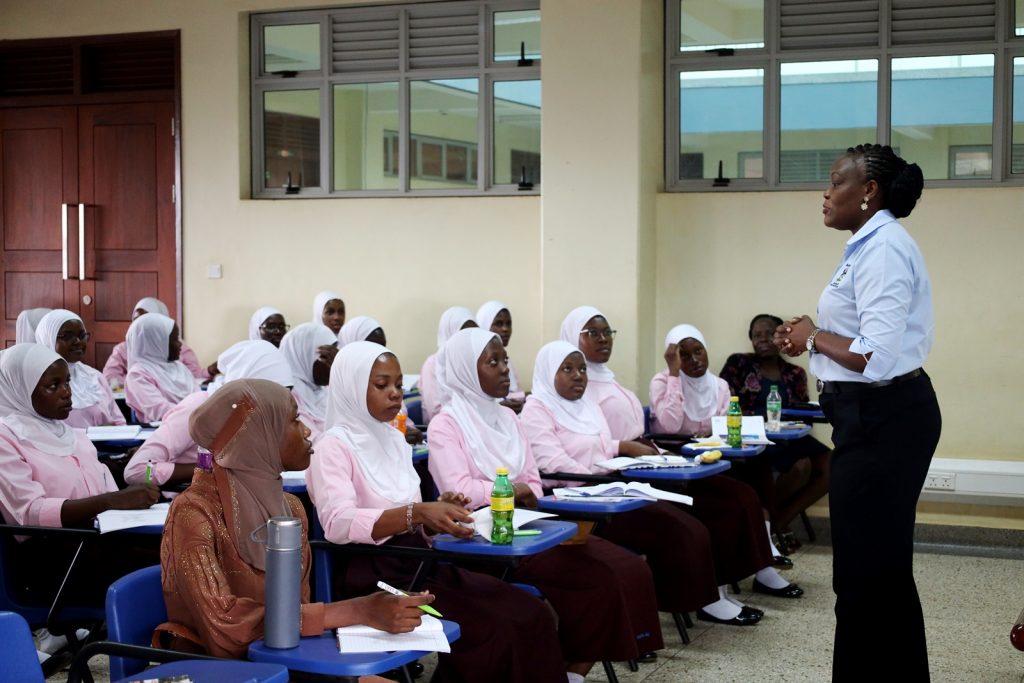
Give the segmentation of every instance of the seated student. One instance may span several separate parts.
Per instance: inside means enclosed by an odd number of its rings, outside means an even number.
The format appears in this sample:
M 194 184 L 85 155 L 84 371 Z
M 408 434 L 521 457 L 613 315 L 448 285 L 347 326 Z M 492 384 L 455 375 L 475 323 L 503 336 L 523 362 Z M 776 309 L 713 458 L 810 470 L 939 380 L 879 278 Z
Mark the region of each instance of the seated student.
M 134 410 L 139 421 L 145 423 L 161 420 L 167 412 L 190 394 L 199 390 L 198 382 L 186 366 L 180 362 L 181 343 L 177 325 L 172 319 L 157 313 L 148 313 L 136 319 L 129 328 L 126 338 L 128 353 L 128 372 L 125 378 L 125 396 L 127 404 Z
M 642 405 L 634 393 L 616 382 L 614 373 L 607 365 L 612 353 L 614 340 L 617 331 L 612 329 L 603 314 L 593 306 L 580 306 L 570 312 L 562 322 L 560 333 L 561 340 L 576 346 L 583 354 L 587 362 L 587 395 L 601 410 L 608 424 L 612 438 L 618 440 L 639 440 L 644 435 L 644 418 Z
M 73 406 L 71 413 L 66 421 L 69 426 L 86 429 L 91 426 L 124 425 L 126 421 L 118 406 L 108 383 L 99 371 L 81 362 L 86 350 L 89 335 L 81 318 L 70 311 L 58 309 L 47 314 L 40 320 L 36 329 L 36 342 L 55 351 L 68 363 L 71 379 Z
M 320 323 L 303 323 L 288 332 L 282 340 L 281 351 L 289 365 L 293 380 L 292 392 L 298 404 L 300 416 L 312 433 L 312 439 L 315 443 L 323 432 L 326 413 L 327 393 L 325 389 L 329 381 L 331 367 L 337 351 L 338 338 L 336 334 Z
M 446 390 L 444 384 L 440 380 L 442 369 L 438 362 L 441 350 L 450 337 L 459 330 L 478 326 L 471 311 L 465 307 L 458 306 L 447 309 L 440 318 L 437 336 L 437 351 L 426 359 L 420 371 L 419 388 L 421 396 L 421 406 L 424 422 L 428 424 L 434 416 L 439 413 L 446 400 Z
M 190 435 L 188 427 L 192 413 L 227 382 L 244 379 L 258 379 L 271 381 L 289 388 L 293 382 L 290 368 L 282 353 L 269 342 L 259 340 L 238 342 L 218 356 L 218 365 L 224 370 L 210 384 L 206 391 L 199 391 L 189 395 L 167 413 L 156 431 L 135 451 L 124 470 L 125 482 L 140 483 L 150 481 L 160 486 L 185 483 L 191 481 L 198 455 L 198 446 Z
M 335 335 L 339 335 L 346 319 L 346 309 L 344 301 L 339 294 L 330 290 L 323 290 L 314 297 L 312 322 L 327 326 Z
M 127 344 L 123 341 L 117 344 L 112 350 L 103 368 L 103 373 L 114 390 L 123 388 L 128 368 Z M 182 339 L 181 346 L 180 360 L 190 371 L 196 379 L 203 381 L 210 378 L 209 371 L 201 366 L 194 351 Z M 168 307 L 158 299 L 151 297 L 145 297 L 136 303 L 131 316 L 133 322 L 140 316 L 150 312 L 158 313 L 169 317 Z
M 785 360 L 772 341 L 775 329 L 784 323 L 781 318 L 768 314 L 759 314 L 751 320 L 747 333 L 753 347 L 753 353 L 730 354 L 718 376 L 727 382 L 733 395 L 737 396 L 744 415 L 765 415 L 768 394 L 772 385 L 777 385 L 784 409 L 794 402 L 806 403 L 809 399 L 807 377 L 803 368 Z M 777 475 L 775 482 L 776 508 L 773 515 L 773 523 L 784 546 L 783 552 L 798 548 L 800 544 L 789 530 L 789 524 L 797 515 L 828 492 L 831 449 L 811 436 L 787 442 L 784 447 L 770 447 L 772 466 Z
M 724 564 L 716 568 L 708 529 L 689 513 L 689 507 L 658 502 L 634 511 L 614 515 L 597 531 L 602 537 L 643 554 L 652 568 L 660 610 L 674 612 L 698 611 L 699 618 L 735 625 L 754 625 L 764 614 L 726 595 L 725 587 L 750 575 L 757 567 L 749 561 L 737 571 Z M 538 354 L 533 379 L 534 392 L 528 400 L 521 416 L 523 430 L 542 470 L 550 472 L 607 473 L 596 463 L 622 454 L 629 455 L 654 454 L 657 450 L 633 441 L 619 441 L 612 439 L 602 412 L 588 396 L 587 365 L 583 354 L 570 343 L 558 341 L 545 345 Z M 579 482 L 567 482 L 572 487 Z
M 306 475 L 308 492 L 317 510 L 326 539 L 332 542 L 424 547 L 429 544 L 421 530 L 470 537 L 473 531 L 458 524 L 472 520 L 462 505 L 464 497 L 446 492 L 438 502 L 421 503 L 418 477 L 412 465 L 411 448 L 389 422 L 397 415 L 402 399 L 402 372 L 392 351 L 371 342 L 353 342 L 340 351 L 330 372 L 327 431 L 317 444 L 315 456 Z M 462 637 L 452 645 L 452 654 L 440 654 L 434 680 L 440 683 L 451 681 L 503 681 L 529 683 L 565 679 L 553 618 L 547 607 L 538 599 L 496 578 L 441 563 L 424 583 L 436 596 L 436 608 L 449 619 L 461 624 Z M 379 579 L 397 586 L 409 583 L 418 571 L 418 561 L 382 556 L 358 556 L 350 559 L 346 571 L 334 575 L 343 595 L 358 595 L 373 592 Z
M 479 326 L 498 334 L 506 350 L 512 335 L 512 320 L 508 307 L 500 301 L 492 300 L 481 305 L 476 314 L 476 320 Z M 502 405 L 510 408 L 519 414 L 526 399 L 526 392 L 522 390 L 517 373 L 509 358 L 508 362 L 510 389 L 507 397 L 502 401 Z
M 6 524 L 57 527 L 92 527 L 96 514 L 111 509 L 144 509 L 158 500 L 159 492 L 153 485 L 135 485 L 119 491 L 109 470 L 98 461 L 96 449 L 81 430 L 72 429 L 64 422 L 72 410 L 73 398 L 69 365 L 55 352 L 37 344 L 19 344 L 0 352 L 0 405 L 6 415 L 0 421 L 0 511 Z M 71 546 L 57 538 L 31 537 L 18 544 L 19 560 L 11 563 L 17 575 L 14 580 L 31 598 L 51 601 L 74 554 L 77 541 Z M 68 604 L 101 604 L 107 587 L 112 580 L 139 566 L 126 554 L 116 556 L 125 562 L 104 558 L 99 544 L 90 544 L 88 572 L 77 572 L 71 592 L 76 596 Z
M 38 322 L 48 313 L 53 309 L 47 308 L 33 308 L 22 310 L 18 315 L 16 321 L 16 343 L 36 343 L 35 330 Z
M 514 412 L 496 402 L 508 391 L 509 382 L 505 351 L 497 334 L 473 328 L 455 333 L 442 350 L 450 399 L 435 418 L 430 431 L 431 454 L 427 464 L 438 488 L 462 494 L 473 508 L 487 506 L 498 467 L 507 467 L 517 506 L 536 507 L 537 496 L 542 495 L 540 478 L 531 448 Z M 596 537 L 589 537 L 581 545 L 557 547 L 531 557 L 529 562 L 511 571 L 511 580 L 536 586 L 550 603 L 557 614 L 564 658 L 570 663 L 569 671 L 585 676 L 594 661 L 632 659 L 662 647 L 655 594 L 650 570 L 639 556 Z M 594 603 L 603 603 L 606 610 L 602 615 L 591 610 Z M 571 584 L 564 581 L 565 576 L 575 577 Z
M 726 414 L 730 398 L 730 391 L 726 382 L 709 371 L 707 350 L 702 333 L 691 325 L 678 325 L 670 330 L 665 339 L 667 369 L 655 374 L 650 383 L 652 427 L 657 432 L 683 435 L 706 436 L 711 435 L 712 417 Z M 770 461 L 764 457 L 752 459 L 732 468 L 728 474 L 747 483 L 755 489 L 761 501 L 766 528 L 776 564 L 783 567 L 793 566 L 791 560 L 785 558 L 771 540 L 770 514 L 774 504 L 774 487 L 770 470 Z
M 213 453 L 213 472 L 196 469 L 191 486 L 174 500 L 166 522 L 161 545 L 161 579 L 169 621 L 157 628 L 158 637 L 171 636 L 164 646 L 232 658 L 244 658 L 248 645 L 263 636 L 265 585 L 265 546 L 250 537 L 273 516 L 299 517 L 305 530 L 308 524 L 302 504 L 295 497 L 282 491 L 281 470 L 305 470 L 313 453 L 306 428 L 298 418 L 295 401 L 284 387 L 266 380 L 242 380 L 229 382 L 194 412 L 189 423 L 192 439 Z M 395 633 L 412 631 L 420 622 L 419 605 L 431 603 L 433 595 L 423 594 L 399 597 L 381 592 L 365 597 L 329 603 L 309 603 L 311 554 L 303 532 L 300 628 L 303 636 L 321 635 L 324 630 L 354 624 L 366 624 Z
M 278 309 L 271 307 L 262 307 L 251 316 L 248 331 L 248 340 L 261 340 L 268 341 L 276 347 L 280 346 L 281 341 L 288 329 L 284 316 Z

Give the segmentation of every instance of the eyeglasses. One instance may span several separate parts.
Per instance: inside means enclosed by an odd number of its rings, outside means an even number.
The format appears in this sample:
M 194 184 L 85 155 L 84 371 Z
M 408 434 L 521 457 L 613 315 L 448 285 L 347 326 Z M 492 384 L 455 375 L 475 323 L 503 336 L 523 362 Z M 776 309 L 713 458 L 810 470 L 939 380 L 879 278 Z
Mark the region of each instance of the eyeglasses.
M 79 334 L 71 333 L 61 333 L 56 336 L 56 340 L 65 343 L 73 343 L 76 341 L 86 342 L 91 338 L 91 333 L 84 332 Z
M 581 333 L 585 333 L 592 339 L 614 339 L 617 333 L 617 330 L 608 329 L 600 330 L 588 328 L 584 328 Z
M 284 333 L 291 329 L 289 324 L 264 323 L 259 328 L 268 332 L 280 332 Z

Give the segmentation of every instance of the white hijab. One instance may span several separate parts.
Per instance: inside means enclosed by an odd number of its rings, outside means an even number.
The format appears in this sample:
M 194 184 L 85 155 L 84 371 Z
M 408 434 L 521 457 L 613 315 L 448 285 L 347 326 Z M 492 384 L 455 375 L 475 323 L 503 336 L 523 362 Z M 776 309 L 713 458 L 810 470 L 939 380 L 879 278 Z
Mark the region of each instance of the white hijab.
M 293 382 L 293 393 L 306 410 L 321 419 L 326 415 L 327 405 L 327 394 L 323 387 L 316 384 L 313 378 L 313 366 L 319 355 L 318 347 L 337 343 L 337 338 L 331 330 L 320 322 L 300 324 L 288 332 L 282 339 L 280 350 L 289 365 Z
M 450 399 L 450 392 L 445 383 L 444 355 L 441 351 L 448 340 L 468 322 L 474 320 L 472 312 L 467 308 L 460 306 L 456 306 L 445 310 L 440 319 L 437 336 L 437 352 L 435 356 L 435 375 L 437 390 L 437 398 L 442 408 Z
M 554 385 L 555 378 L 562 364 L 571 353 L 583 353 L 573 344 L 563 340 L 547 343 L 540 349 L 535 364 L 533 378 L 533 392 L 528 400 L 538 400 L 552 412 L 558 424 L 578 434 L 594 435 L 601 434 L 605 421 L 599 407 L 586 394 L 578 400 L 568 400 L 559 395 Z
M 16 343 L 34 343 L 36 338 L 35 335 L 35 329 L 39 322 L 51 309 L 47 308 L 34 308 L 24 310 L 19 313 L 16 320 Z
M 127 368 L 129 372 L 136 366 L 142 367 L 156 380 L 162 391 L 180 402 L 186 396 L 197 390 L 197 383 L 191 372 L 181 361 L 168 361 L 170 334 L 175 324 L 174 320 L 160 313 L 148 312 L 135 320 L 130 326 L 126 336 L 127 358 Z
M 679 379 L 681 383 L 684 402 L 684 412 L 690 420 L 697 422 L 706 420 L 713 416 L 717 402 L 718 390 L 717 377 L 708 369 L 701 377 L 697 378 L 690 377 L 680 370 Z M 665 340 L 666 348 L 673 344 L 677 344 L 688 338 L 692 338 L 700 342 L 707 350 L 707 346 L 701 332 L 692 325 L 683 324 L 673 327 L 668 333 Z
M 356 341 L 365 341 L 368 336 L 375 330 L 382 327 L 379 322 L 372 318 L 367 316 L 358 316 L 346 322 L 342 327 L 338 335 L 339 344 L 339 348 Z
M 169 317 L 169 311 L 166 305 L 159 300 L 153 297 L 144 297 L 137 302 L 131 312 L 133 315 L 135 310 L 141 309 L 149 313 L 158 313 Z
M 594 307 L 585 305 L 573 309 L 562 322 L 560 338 L 578 348 L 580 335 L 590 319 L 596 316 L 604 317 L 602 313 Z M 595 363 L 587 360 L 588 379 L 592 381 L 612 382 L 615 376 L 613 371 L 604 363 Z
M 291 387 L 293 383 L 291 368 L 281 351 L 271 343 L 261 339 L 262 340 L 249 340 L 236 343 L 218 356 L 217 364 L 220 372 L 207 388 L 207 396 L 211 395 L 227 382 L 243 379 L 262 379 L 272 381 L 286 387 Z
M 249 334 L 247 339 L 252 340 L 262 340 L 260 328 L 267 319 L 274 315 L 283 315 L 280 310 L 272 307 L 261 307 L 250 318 L 248 330 Z
M 481 305 L 476 314 L 476 320 L 479 326 L 485 330 L 490 330 L 496 316 L 503 310 L 509 311 L 508 306 L 501 302 L 496 300 L 491 300 Z M 516 392 L 520 391 L 520 384 L 515 369 L 509 363 L 510 379 L 510 392 Z
M 525 461 L 525 451 L 518 427 L 518 419 L 513 411 L 500 405 L 495 398 L 485 394 L 480 385 L 477 363 L 486 346 L 494 339 L 499 339 L 498 335 L 488 330 L 474 328 L 456 332 L 445 345 L 441 352 L 445 359 L 445 382 L 450 392 L 450 399 L 441 412 L 450 415 L 460 427 L 471 456 L 482 474 L 493 481 L 498 467 L 507 467 L 510 476 L 514 478 L 521 472 Z
M 356 341 L 340 350 L 333 363 L 328 392 L 326 429 L 345 444 L 358 462 L 362 473 L 378 495 L 396 504 L 404 504 L 418 499 L 419 478 L 413 466 L 411 448 L 400 431 L 389 424 L 376 420 L 368 411 L 366 398 L 370 373 L 375 361 L 383 354 L 391 353 L 386 347 L 370 342 Z
M 331 290 L 323 290 L 315 296 L 313 304 L 313 312 L 311 322 L 323 325 L 323 312 L 327 302 L 334 299 L 344 301 L 341 295 Z
M 68 363 L 70 372 L 73 409 L 84 409 L 107 400 L 108 382 L 99 371 L 81 362 Z M 73 312 L 63 309 L 56 309 L 44 315 L 37 325 L 35 334 L 36 342 L 55 351 L 56 339 L 62 326 L 68 321 L 77 321 L 84 324 L 81 318 Z
M 1 420 L 20 440 L 45 453 L 57 456 L 68 456 L 75 451 L 76 437 L 74 431 L 61 420 L 54 420 L 43 417 L 37 413 L 32 405 L 32 397 L 41 376 L 56 361 L 65 362 L 55 351 L 34 343 L 17 344 L 0 352 L 0 413 L 5 415 Z

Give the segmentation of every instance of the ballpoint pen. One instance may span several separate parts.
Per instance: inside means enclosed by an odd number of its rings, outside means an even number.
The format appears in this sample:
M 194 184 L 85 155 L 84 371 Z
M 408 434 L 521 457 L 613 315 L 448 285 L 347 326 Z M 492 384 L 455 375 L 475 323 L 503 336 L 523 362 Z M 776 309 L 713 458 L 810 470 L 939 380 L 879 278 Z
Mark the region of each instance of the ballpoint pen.
M 409 594 L 391 586 L 383 581 L 377 581 L 377 587 L 387 592 L 397 596 L 408 596 Z M 437 617 L 442 617 L 441 613 L 440 613 L 429 605 L 417 605 L 418 608 L 427 613 Z

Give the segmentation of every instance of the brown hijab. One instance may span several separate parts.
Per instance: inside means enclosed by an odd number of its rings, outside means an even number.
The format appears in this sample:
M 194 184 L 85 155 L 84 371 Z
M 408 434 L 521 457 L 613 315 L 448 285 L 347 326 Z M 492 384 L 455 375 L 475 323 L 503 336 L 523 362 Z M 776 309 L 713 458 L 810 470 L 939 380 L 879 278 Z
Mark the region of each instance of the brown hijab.
M 265 524 L 270 517 L 291 514 L 282 490 L 280 449 L 288 424 L 294 418 L 295 404 L 288 389 L 272 381 L 254 379 L 228 382 L 191 414 L 188 431 L 195 442 L 212 453 L 215 465 L 214 472 L 227 523 L 240 556 L 245 562 L 261 571 L 265 570 L 265 550 L 263 545 L 251 539 L 252 532 Z

